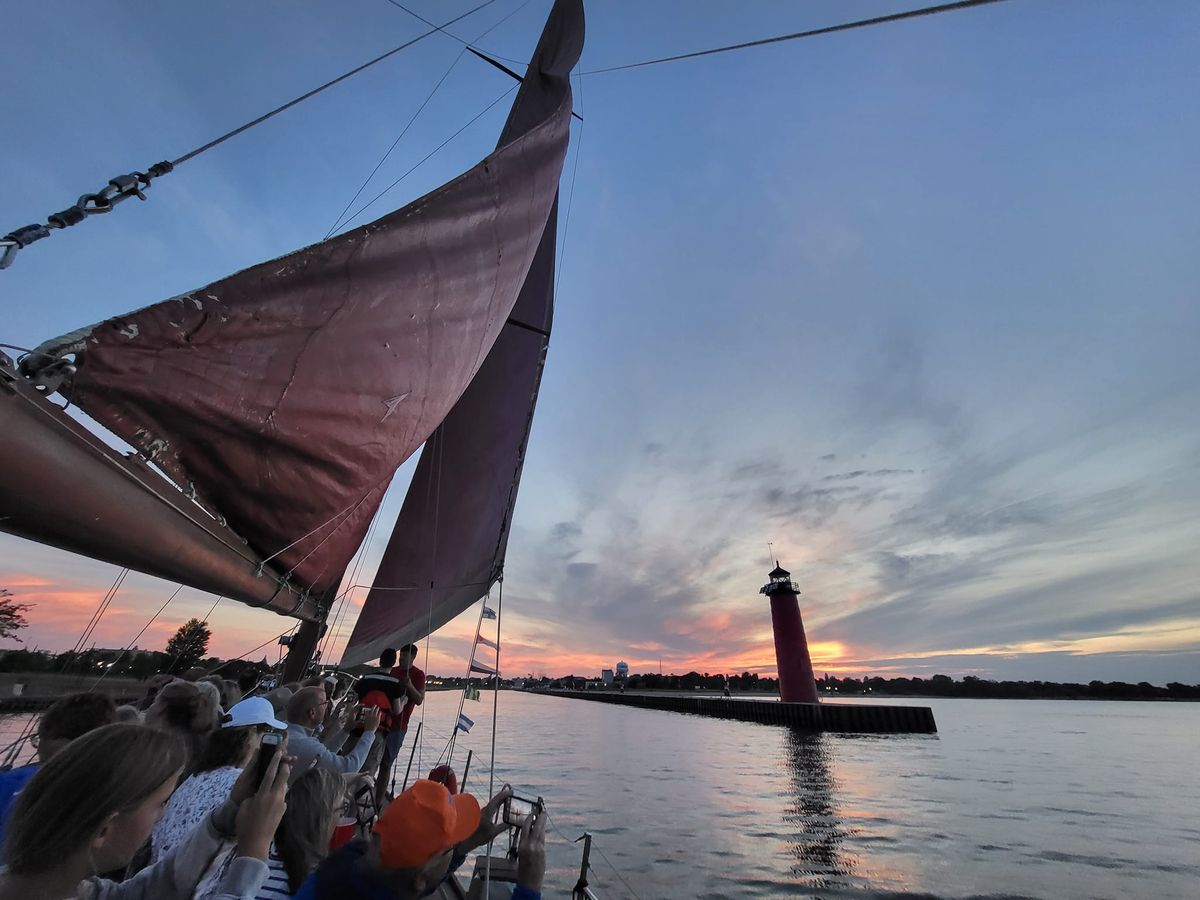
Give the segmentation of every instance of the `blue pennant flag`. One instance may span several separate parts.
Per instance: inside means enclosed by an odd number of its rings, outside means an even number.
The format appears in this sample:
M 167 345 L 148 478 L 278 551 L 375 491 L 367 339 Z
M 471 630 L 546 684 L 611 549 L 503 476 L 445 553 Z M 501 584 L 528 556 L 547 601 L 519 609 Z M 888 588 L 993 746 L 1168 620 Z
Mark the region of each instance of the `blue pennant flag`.
M 474 721 L 461 712 L 455 729 L 465 732 L 469 732 L 474 723 Z
M 485 605 L 484 606 L 482 612 L 482 616 L 484 619 L 495 620 L 497 617 L 495 611 Z

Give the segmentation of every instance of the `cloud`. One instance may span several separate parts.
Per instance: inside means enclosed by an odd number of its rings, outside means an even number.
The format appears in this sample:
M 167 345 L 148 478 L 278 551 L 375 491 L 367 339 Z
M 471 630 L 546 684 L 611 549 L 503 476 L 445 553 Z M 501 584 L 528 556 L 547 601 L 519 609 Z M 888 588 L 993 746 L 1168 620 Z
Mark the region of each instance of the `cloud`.
M 823 481 L 845 481 L 857 479 L 865 477 L 885 477 L 914 474 L 912 469 L 876 469 L 874 470 L 855 470 L 850 472 L 827 475 L 822 478 Z

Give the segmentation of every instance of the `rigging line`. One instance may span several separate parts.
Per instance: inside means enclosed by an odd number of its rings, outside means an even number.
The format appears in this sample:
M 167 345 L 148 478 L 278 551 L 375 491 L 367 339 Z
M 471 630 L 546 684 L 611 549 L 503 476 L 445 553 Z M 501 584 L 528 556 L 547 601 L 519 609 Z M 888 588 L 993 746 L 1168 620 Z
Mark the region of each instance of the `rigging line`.
M 285 631 L 267 640 L 236 657 L 225 661 L 208 673 L 210 675 L 215 674 L 233 662 L 244 659 L 245 657 L 270 644 L 276 642 L 280 638 L 290 633 L 286 629 Z
M 181 583 L 134 637 L 122 650 L 117 658 L 93 684 L 88 691 L 94 691 L 97 687 L 112 670 L 116 664 L 131 647 L 133 647 L 140 638 L 183 589 L 183 585 Z
M 432 616 L 434 600 L 434 582 L 436 571 L 440 516 L 440 490 L 444 456 L 444 435 L 440 428 L 436 434 L 437 447 L 436 486 L 434 495 L 429 597 L 427 624 L 425 639 L 425 672 L 429 670 L 429 652 L 432 628 Z M 418 774 L 424 770 L 422 764 L 424 737 L 419 735 L 417 750 L 418 758 Z M 422 701 L 420 722 L 422 731 L 425 718 L 425 707 Z
M 337 605 L 332 621 L 332 626 L 328 628 L 320 649 L 322 659 L 327 659 L 326 650 L 330 655 L 336 650 L 336 633 L 340 626 L 348 601 L 352 601 L 353 592 L 359 585 L 352 583 L 345 588 L 330 606 Z M 378 508 L 364 543 L 359 549 L 355 564 L 355 570 L 350 579 L 353 582 L 361 568 L 365 550 L 365 543 L 369 543 L 374 530 L 374 526 L 379 514 Z
M 300 96 L 244 124 L 172 161 L 173 166 L 179 165 L 308 99 L 438 32 L 440 28 L 436 27 L 400 45 Z M 477 6 L 443 24 L 442 29 L 470 16 L 497 1 L 486 0 Z
M 354 562 L 350 577 L 351 586 L 343 591 L 333 619 L 333 624 L 320 648 L 323 660 L 327 660 L 326 651 L 330 654 L 336 649 L 336 630 L 339 626 L 347 605 L 348 597 L 352 596 L 355 583 L 361 571 L 373 535 L 380 519 L 383 503 L 378 506 L 369 527 L 365 538 L 359 549 L 357 557 Z
M 381 192 L 342 223 L 343 226 L 347 226 L 364 211 L 399 184 L 426 161 L 433 156 L 515 90 L 517 86 L 513 85 L 505 91 L 467 122 Z
M 207 622 L 211 617 L 216 608 L 223 599 L 225 599 L 224 596 L 218 596 L 217 600 L 214 603 L 207 613 L 205 617 L 202 621 Z
M 102 600 L 81 634 L 74 648 L 74 653 L 82 650 L 87 641 L 93 634 L 100 621 L 118 592 L 129 572 L 129 568 L 122 568 L 114 582 Z
M 376 585 L 358 583 L 350 586 L 354 588 L 367 588 L 374 590 L 391 592 L 418 591 L 426 590 L 426 587 L 418 586 L 388 587 Z M 448 590 L 469 587 L 476 587 L 485 586 L 490 588 L 492 581 L 483 581 L 481 582 L 441 585 L 442 590 Z
M 323 239 L 327 239 L 338 229 L 342 219 L 392 153 L 443 84 L 466 52 L 465 46 L 459 52 L 450 65 L 440 77 L 430 92 L 409 119 L 397 137 L 380 159 L 339 214 L 333 225 L 330 226 Z
M 348 523 L 374 490 L 374 488 L 365 494 L 346 515 L 323 539 L 298 561 L 292 565 L 284 576 L 285 581 L 289 579 L 301 565 L 320 549 L 343 527 Z
M 352 515 L 367 498 L 375 488 L 371 488 L 356 502 L 348 506 L 286 546 L 260 561 L 260 565 L 264 565 L 307 539 L 331 524 L 339 517 L 345 517 L 312 551 L 292 567 L 292 571 L 328 540 L 330 536 L 334 533 L 345 523 L 345 519 Z
M 495 654 L 495 673 L 493 677 L 493 708 L 490 749 L 488 798 L 494 796 L 495 764 L 496 739 L 498 712 L 498 699 L 500 683 L 500 657 L 503 590 L 504 579 L 502 574 L 499 579 L 498 596 L 496 608 L 497 636 Z M 485 882 L 484 897 L 490 896 L 490 879 L 492 840 L 488 844 L 488 852 L 485 871 Z
M 567 239 L 578 168 L 583 145 L 584 124 L 581 116 L 569 191 L 568 202 L 564 219 L 562 245 L 560 249 L 558 267 L 556 273 L 554 292 L 556 298 L 557 296 L 566 256 Z M 581 73 L 578 77 L 580 108 L 583 109 L 583 77 Z
M 600 855 L 614 872 L 625 887 L 636 900 L 640 900 L 639 896 L 629 883 L 615 866 L 608 858 L 596 842 L 593 835 L 593 841 L 592 846 Z
M 477 47 L 477 42 L 529 4 L 530 0 L 525 0 L 496 23 L 470 42 L 447 30 L 447 26 L 453 23 L 449 23 L 445 26 L 439 26 L 405 6 L 395 0 L 385 0 L 390 4 L 463 45 L 465 49 L 479 50 L 499 59 L 516 64 L 525 64 L 525 61 L 509 58 Z
M 362 193 L 379 170 L 432 99 L 468 49 L 480 56 L 468 43 L 447 32 L 442 32 L 460 41 L 464 46 L 405 125 L 398 136 L 340 213 L 334 223 L 325 234 L 324 239 L 328 239 L 338 228 L 347 212 Z M 529 3 L 530 0 L 525 1 L 493 25 L 481 33 L 475 40 L 480 40 Z M 434 28 L 443 30 L 434 24 L 403 7 L 399 7 Z M 522 77 L 510 72 L 519 82 Z
M 839 32 L 988 5 L 1003 2 L 1007 0 L 962 0 L 955 2 L 920 8 L 882 16 L 757 40 L 632 63 L 595 69 L 580 73 L 584 75 L 602 74 L 706 56 Z
M 467 691 L 471 689 L 471 677 L 474 660 L 474 655 L 482 625 L 484 609 L 490 596 L 490 590 L 482 599 L 479 615 L 475 632 L 475 638 L 469 655 L 463 689 L 460 693 L 459 704 L 449 740 L 446 747 L 442 750 L 443 755 L 449 752 L 446 762 L 447 766 L 451 764 L 458 734 L 458 724 L 464 711 Z M 441 755 L 437 760 L 441 763 Z
M 103 597 L 89 621 L 85 626 L 71 652 L 78 653 L 94 629 L 118 590 L 129 571 L 129 568 L 122 568 L 111 586 Z
M 577 842 L 571 840 L 555 823 L 553 819 L 548 812 L 546 812 L 547 820 L 555 833 L 564 841 L 569 845 L 573 845 Z M 612 863 L 605 857 L 604 858 L 610 867 L 625 886 L 632 896 L 637 900 L 641 900 L 640 896 L 637 894 Z M 589 862 L 588 867 L 589 871 L 599 879 L 600 873 Z M 597 844 L 593 834 L 593 841 L 592 845 L 603 858 L 604 855 L 602 851 Z

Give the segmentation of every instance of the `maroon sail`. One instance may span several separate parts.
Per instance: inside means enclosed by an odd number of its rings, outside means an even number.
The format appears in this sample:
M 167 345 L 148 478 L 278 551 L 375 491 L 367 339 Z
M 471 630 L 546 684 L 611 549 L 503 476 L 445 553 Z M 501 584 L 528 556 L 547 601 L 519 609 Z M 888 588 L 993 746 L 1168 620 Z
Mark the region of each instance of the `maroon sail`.
M 377 656 L 383 648 L 414 641 L 449 621 L 485 594 L 500 575 L 552 323 L 557 215 L 552 211 L 513 313 L 473 382 L 425 446 L 373 584 L 342 657 L 343 665 L 353 665 Z M 559 0 L 541 40 L 575 41 L 575 57 L 581 49 L 583 22 L 581 4 Z
M 408 206 L 363 227 L 178 297 L 49 342 L 38 351 L 52 356 L 76 352 L 78 371 L 66 394 L 80 407 L 144 454 L 243 537 L 256 555 L 311 589 L 324 590 L 339 580 L 396 469 L 441 423 L 482 365 L 514 307 L 552 210 L 568 139 L 571 104 L 568 74 L 579 54 L 561 44 L 547 48 L 521 85 L 498 149 L 462 176 Z

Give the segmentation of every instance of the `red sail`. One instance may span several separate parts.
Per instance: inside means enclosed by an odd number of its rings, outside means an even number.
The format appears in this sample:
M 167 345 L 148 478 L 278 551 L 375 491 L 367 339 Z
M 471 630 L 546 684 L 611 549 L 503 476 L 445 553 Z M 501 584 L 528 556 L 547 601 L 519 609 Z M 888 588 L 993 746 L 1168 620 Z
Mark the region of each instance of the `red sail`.
M 396 469 L 443 421 L 482 365 L 513 309 L 553 208 L 569 135 L 571 100 L 568 77 L 579 50 L 566 41 L 543 47 L 521 85 L 498 149 L 468 172 L 430 194 L 368 225 L 192 292 L 42 345 L 42 353 L 78 353 L 78 370 L 69 393 L 73 402 L 134 446 L 226 520 L 255 553 L 309 588 L 323 590 L 339 581 Z
M 485 594 L 500 574 L 551 325 L 556 221 L 552 216 L 514 313 L 474 381 L 423 450 L 391 538 L 341 661 L 351 666 L 378 656 L 382 649 L 415 641 L 449 621 Z
M 383 648 L 411 642 L 440 627 L 484 595 L 501 572 L 552 321 L 557 216 L 552 212 L 513 313 L 475 379 L 424 448 L 380 567 L 341 660 L 349 666 L 377 656 Z M 582 6 L 559 0 L 542 38 L 574 32 L 582 39 Z

